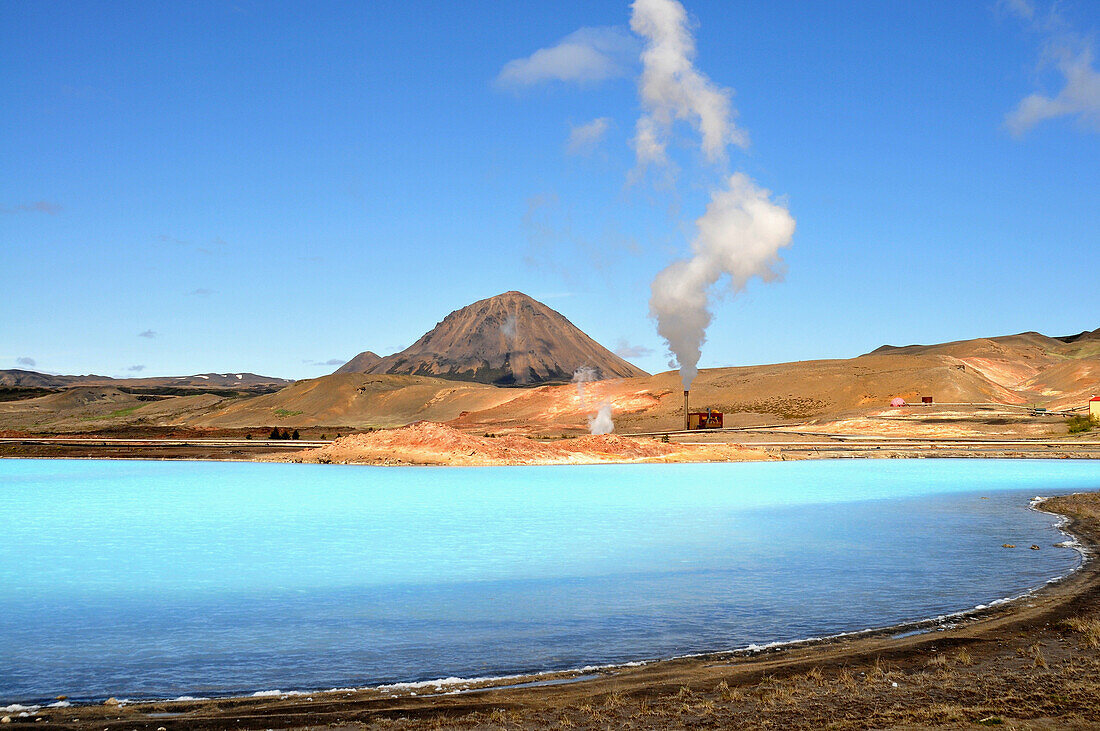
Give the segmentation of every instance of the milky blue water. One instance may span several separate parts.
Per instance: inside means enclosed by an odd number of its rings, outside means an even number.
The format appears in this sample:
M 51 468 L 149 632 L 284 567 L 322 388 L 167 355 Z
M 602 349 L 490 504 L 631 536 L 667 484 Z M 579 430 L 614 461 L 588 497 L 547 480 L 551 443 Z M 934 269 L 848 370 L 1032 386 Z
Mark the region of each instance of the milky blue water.
M 884 626 L 964 610 L 1035 587 L 1078 566 L 1077 553 L 1051 545 L 1064 539 L 1051 516 L 1026 509 L 1030 497 L 1100 488 L 1100 461 L 875 460 L 729 464 L 476 468 L 396 468 L 277 464 L 0 459 L 0 702 L 36 701 L 64 693 L 76 699 L 164 697 L 352 686 L 456 676 L 496 675 L 656 658 Z

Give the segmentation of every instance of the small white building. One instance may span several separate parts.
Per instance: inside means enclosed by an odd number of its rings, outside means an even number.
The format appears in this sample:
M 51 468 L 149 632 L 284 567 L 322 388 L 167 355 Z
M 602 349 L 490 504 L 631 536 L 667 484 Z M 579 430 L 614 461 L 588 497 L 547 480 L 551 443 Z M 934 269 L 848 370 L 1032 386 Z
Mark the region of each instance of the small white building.
M 1100 422 L 1100 396 L 1095 396 L 1090 399 L 1089 406 L 1089 414 L 1092 420 L 1096 422 Z

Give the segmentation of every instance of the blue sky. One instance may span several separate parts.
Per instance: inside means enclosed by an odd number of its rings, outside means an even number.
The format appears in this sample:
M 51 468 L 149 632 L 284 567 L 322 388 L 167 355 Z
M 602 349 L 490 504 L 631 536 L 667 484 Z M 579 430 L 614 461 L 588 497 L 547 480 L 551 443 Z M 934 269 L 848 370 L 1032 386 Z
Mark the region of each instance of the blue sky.
M 854 356 L 885 343 L 931 342 L 1033 330 L 1062 335 L 1100 327 L 1094 292 L 1100 265 L 1100 148 L 1099 3 L 1004 2 L 850 3 L 687 1 L 698 71 L 729 96 L 748 147 L 730 145 L 724 163 L 707 160 L 691 120 L 677 122 L 668 139 L 669 167 L 641 173 L 632 141 L 640 114 L 638 49 L 629 3 L 314 3 L 204 2 L 32 3 L 0 0 L 0 368 L 29 367 L 53 372 L 146 375 L 245 370 L 293 378 L 320 376 L 363 349 L 385 354 L 406 347 L 454 308 L 515 288 L 542 299 L 610 349 L 623 348 L 647 371 L 667 370 L 669 357 L 649 312 L 650 281 L 673 260 L 686 256 L 712 191 L 732 172 L 747 174 L 797 221 L 780 282 L 751 281 L 740 295 L 715 293 L 701 367 Z M 593 56 L 553 55 L 564 39 Z

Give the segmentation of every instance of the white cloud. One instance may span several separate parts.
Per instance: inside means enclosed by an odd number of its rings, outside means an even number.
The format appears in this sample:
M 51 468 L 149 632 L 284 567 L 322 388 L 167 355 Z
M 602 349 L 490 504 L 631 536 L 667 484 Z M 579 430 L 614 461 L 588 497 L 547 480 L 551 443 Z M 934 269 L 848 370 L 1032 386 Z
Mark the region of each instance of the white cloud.
M 1028 0 L 1000 0 L 998 6 L 1023 19 L 1029 21 L 1035 18 L 1035 6 Z
M 625 340 L 620 338 L 614 352 L 615 355 L 625 359 L 642 358 L 652 355 L 654 351 L 650 348 L 640 345 L 632 345 Z
M 701 134 L 701 149 L 709 162 L 724 161 L 728 144 L 747 147 L 749 136 L 734 123 L 736 113 L 731 104 L 732 91 L 718 86 L 694 67 L 695 46 L 685 9 L 676 0 L 633 0 L 630 28 L 646 41 L 642 54 L 643 72 L 638 86 L 644 112 L 636 126 L 634 145 L 639 167 L 665 163 L 668 140 L 676 120 L 688 121 Z
M 150 339 L 154 338 L 158 335 L 154 330 L 148 329 L 138 334 L 138 338 L 139 337 Z
M 556 45 L 538 50 L 526 58 L 515 59 L 505 64 L 496 79 L 497 86 L 508 88 L 519 88 L 549 81 L 558 81 L 584 84 L 601 82 L 610 79 L 628 76 L 637 47 L 636 41 L 624 30 L 618 27 L 586 27 L 578 30 L 562 39 Z
M 1073 117 L 1084 128 L 1100 132 L 1100 73 L 1094 65 L 1093 39 L 1075 31 L 1072 24 L 1061 12 L 1062 8 L 1056 1 L 1042 11 L 1030 0 L 1000 0 L 998 7 L 1019 18 L 1027 29 L 1042 36 L 1043 50 L 1040 67 L 1053 66 L 1057 71 L 1062 83 L 1061 89 L 1054 95 L 1036 92 L 1027 96 L 1005 117 L 1004 124 L 1011 134 L 1019 138 L 1042 122 L 1062 117 Z
M 17 365 L 23 366 L 32 367 L 36 366 L 36 360 L 33 358 L 23 356 L 25 357 L 18 357 L 16 360 Z
M 1066 116 L 1075 117 L 1085 127 L 1100 131 L 1100 73 L 1093 65 L 1093 52 L 1087 48 L 1075 54 L 1065 50 L 1060 51 L 1057 66 L 1065 82 L 1063 88 L 1053 97 L 1036 92 L 1024 98 L 1014 110 L 1006 116 L 1005 124 L 1011 133 L 1019 137 L 1043 121 Z
M 600 117 L 584 124 L 576 126 L 572 126 L 566 148 L 568 153 L 574 155 L 591 154 L 599 144 L 604 136 L 611 126 L 612 120 L 607 117 Z

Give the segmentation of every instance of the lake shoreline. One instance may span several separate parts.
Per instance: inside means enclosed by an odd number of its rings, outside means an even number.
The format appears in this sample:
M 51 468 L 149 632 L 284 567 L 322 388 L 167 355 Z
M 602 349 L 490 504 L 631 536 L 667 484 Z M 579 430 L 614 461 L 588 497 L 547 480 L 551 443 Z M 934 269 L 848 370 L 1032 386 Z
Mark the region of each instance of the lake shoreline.
M 67 728 L 220 728 L 227 724 L 242 728 L 303 728 L 337 722 L 404 728 L 514 724 L 528 729 L 557 725 L 619 725 L 644 728 L 705 723 L 710 719 L 754 727 L 764 723 L 807 728 L 825 722 L 861 727 L 867 719 L 878 718 L 873 725 L 918 724 L 982 720 L 976 713 L 1008 719 L 1064 716 L 1100 721 L 1100 695 L 1095 684 L 1081 690 L 1080 697 L 1050 691 L 1051 682 L 1070 687 L 1089 683 L 1100 663 L 1100 567 L 1093 557 L 1100 544 L 1100 492 L 1052 498 L 1034 507 L 1067 518 L 1061 529 L 1074 537 L 1086 558 L 1076 571 L 1014 600 L 951 617 L 765 648 L 713 653 L 634 664 L 515 676 L 449 684 L 431 682 L 294 694 L 269 692 L 262 696 L 44 708 L 36 714 Z M 986 691 L 1003 685 L 1006 696 L 1000 703 Z M 858 696 L 862 715 L 851 719 L 850 703 Z M 912 702 L 899 706 L 895 697 L 917 693 Z M 1037 686 L 1039 695 L 1021 696 L 1019 689 Z M 985 687 L 983 704 L 972 703 L 979 687 Z
M 732 462 L 847 459 L 917 459 L 940 458 L 977 459 L 1064 459 L 1079 460 L 1100 459 L 1100 449 L 1083 449 L 1042 442 L 1026 447 L 998 447 L 994 445 L 981 449 L 949 443 L 929 445 L 923 444 L 879 448 L 839 444 L 825 448 L 793 442 L 782 447 L 759 447 L 750 442 L 744 442 L 744 457 L 731 450 L 716 459 L 714 453 L 698 459 L 678 458 L 667 463 L 706 462 Z M 261 462 L 318 463 L 313 457 L 304 458 L 301 452 L 272 451 L 260 443 L 253 449 L 223 449 L 204 446 L 172 447 L 153 445 L 141 447 L 31 445 L 27 446 L 0 445 L 0 459 L 64 459 L 223 462 Z M 510 466 L 493 462 L 448 464 L 436 460 L 410 461 L 395 459 L 374 459 L 330 463 L 360 466 Z M 617 461 L 602 460 L 598 462 L 561 464 L 567 466 L 579 464 L 599 464 L 658 463 L 624 459 Z

